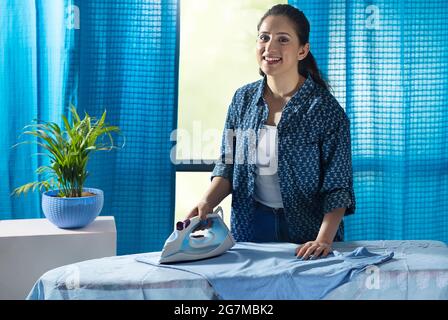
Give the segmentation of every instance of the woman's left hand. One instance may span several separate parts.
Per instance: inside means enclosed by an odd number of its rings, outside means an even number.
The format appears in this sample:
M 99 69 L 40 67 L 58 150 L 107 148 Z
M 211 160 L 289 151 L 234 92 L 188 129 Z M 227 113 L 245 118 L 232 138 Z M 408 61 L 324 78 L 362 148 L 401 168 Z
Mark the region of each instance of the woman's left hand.
M 324 242 L 316 240 L 314 241 L 310 241 L 297 247 L 295 252 L 298 258 L 302 258 L 302 260 L 308 260 L 308 258 L 312 259 L 316 259 L 320 256 L 325 257 L 332 251 L 331 247 L 332 243 Z

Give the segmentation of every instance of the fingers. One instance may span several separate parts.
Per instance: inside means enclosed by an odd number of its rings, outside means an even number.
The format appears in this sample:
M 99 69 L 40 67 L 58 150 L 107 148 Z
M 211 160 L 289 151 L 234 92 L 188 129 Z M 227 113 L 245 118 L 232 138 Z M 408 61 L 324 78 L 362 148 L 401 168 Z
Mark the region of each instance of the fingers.
M 303 257 L 303 256 L 306 252 L 311 245 L 312 247 L 312 243 L 310 242 L 308 242 L 304 244 L 300 246 L 298 246 L 300 247 L 296 249 L 298 250 L 297 256 L 299 257 Z
M 325 249 L 325 247 L 321 247 L 323 246 L 319 247 L 314 251 L 312 259 L 317 259 Z
M 194 207 L 186 217 L 185 220 L 188 220 L 196 216 L 199 216 L 201 223 L 196 227 L 194 231 L 197 231 L 211 228 L 213 223 L 212 219 L 207 219 L 207 214 L 211 213 L 213 212 L 213 208 L 212 208 L 205 202 L 201 202 L 195 207 Z
M 201 204 L 199 204 L 191 211 L 187 217 L 187 219 L 190 219 L 198 215 L 201 221 L 193 231 L 194 232 L 202 230 L 211 228 L 212 226 L 212 221 L 211 219 L 207 219 L 207 214 L 208 214 L 213 211 L 211 210 L 210 210 L 209 206 Z
M 207 219 L 207 217 L 206 217 L 209 212 L 202 211 L 205 213 L 203 215 L 199 214 L 201 221 L 200 225 L 199 230 L 209 229 L 211 228 L 213 223 L 212 219 Z
M 206 220 L 206 217 L 208 213 L 211 213 L 206 211 L 208 211 L 208 210 L 204 208 L 199 207 L 198 210 L 200 219 L 202 220 Z
M 189 214 L 184 218 L 186 219 L 190 219 L 199 214 L 198 209 L 198 207 L 195 207 L 195 208 L 191 210 Z
M 302 258 L 303 260 L 307 260 L 315 251 L 319 246 L 316 244 L 312 245 L 306 250 L 306 251 Z
M 323 252 L 322 256 L 325 257 L 327 257 L 330 252 L 331 254 L 332 249 L 331 251 L 331 247 L 326 247 Z
M 303 259 L 301 260 L 316 259 L 321 256 L 326 257 L 331 251 L 331 247 L 327 245 L 321 243 L 311 242 L 313 241 L 303 244 L 296 248 L 295 253 L 297 257 Z
M 212 209 L 208 206 L 201 203 L 200 204 L 194 207 L 186 217 L 185 219 L 190 219 L 198 215 L 201 220 L 205 220 L 208 213 L 212 212 Z

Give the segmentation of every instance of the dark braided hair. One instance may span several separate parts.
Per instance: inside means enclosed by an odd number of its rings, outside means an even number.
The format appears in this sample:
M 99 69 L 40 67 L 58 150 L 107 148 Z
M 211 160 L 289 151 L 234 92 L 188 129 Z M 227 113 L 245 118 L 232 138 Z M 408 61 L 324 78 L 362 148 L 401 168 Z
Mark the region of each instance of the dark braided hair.
M 288 4 L 278 4 L 269 9 L 262 17 L 257 26 L 258 32 L 262 23 L 268 16 L 285 16 L 292 22 L 299 39 L 299 43 L 304 45 L 309 42 L 310 24 L 303 12 Z M 312 80 L 328 90 L 329 86 L 323 78 L 314 58 L 310 50 L 305 59 L 301 60 L 298 65 L 298 70 L 299 74 L 306 77 L 311 74 Z M 265 76 L 261 69 L 259 71 L 260 75 Z

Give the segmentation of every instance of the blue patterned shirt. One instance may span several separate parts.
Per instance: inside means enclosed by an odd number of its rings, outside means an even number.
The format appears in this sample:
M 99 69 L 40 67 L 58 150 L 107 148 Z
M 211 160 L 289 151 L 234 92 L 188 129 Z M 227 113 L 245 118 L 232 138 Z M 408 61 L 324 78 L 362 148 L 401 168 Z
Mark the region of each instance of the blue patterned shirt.
M 305 82 L 283 108 L 282 115 L 277 127 L 278 137 L 278 166 L 277 170 L 286 220 L 288 224 L 290 242 L 302 243 L 316 239 L 325 214 L 337 208 L 346 208 L 345 216 L 355 212 L 355 201 L 352 178 L 350 127 L 349 120 L 344 110 L 330 92 L 316 84 L 309 75 Z M 255 157 L 259 131 L 267 121 L 269 110 L 263 97 L 266 81 L 266 77 L 260 80 L 246 85 L 237 90 L 229 107 L 224 129 L 220 158 L 213 169 L 212 177 L 221 176 L 231 181 L 232 194 L 231 231 L 237 241 L 253 241 L 254 231 L 256 227 L 254 191 L 255 187 L 256 165 Z M 344 225 L 342 220 L 334 240 L 343 241 Z

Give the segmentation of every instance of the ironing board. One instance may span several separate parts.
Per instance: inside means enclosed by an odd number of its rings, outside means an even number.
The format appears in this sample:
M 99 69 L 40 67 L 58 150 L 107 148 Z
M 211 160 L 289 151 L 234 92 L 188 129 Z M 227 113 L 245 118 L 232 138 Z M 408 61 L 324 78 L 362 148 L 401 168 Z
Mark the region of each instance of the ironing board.
M 157 267 L 135 261 L 139 254 L 89 260 L 64 266 L 48 271 L 38 279 L 27 298 L 36 300 L 55 299 L 163 299 L 177 300 L 192 299 L 216 299 L 217 295 L 207 281 L 198 275 L 179 270 Z M 375 253 L 394 252 L 394 259 L 377 267 L 373 266 L 349 282 L 337 288 L 328 294 L 324 299 L 439 299 L 448 300 L 448 248 L 444 242 L 425 240 L 410 240 L 402 241 L 394 240 L 392 241 L 359 241 L 334 243 L 334 249 L 343 252 L 348 252 L 362 246 Z

